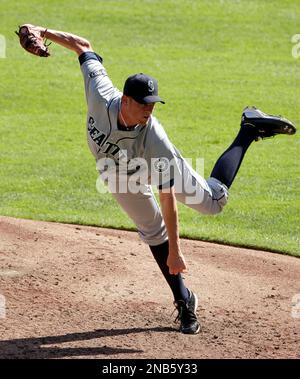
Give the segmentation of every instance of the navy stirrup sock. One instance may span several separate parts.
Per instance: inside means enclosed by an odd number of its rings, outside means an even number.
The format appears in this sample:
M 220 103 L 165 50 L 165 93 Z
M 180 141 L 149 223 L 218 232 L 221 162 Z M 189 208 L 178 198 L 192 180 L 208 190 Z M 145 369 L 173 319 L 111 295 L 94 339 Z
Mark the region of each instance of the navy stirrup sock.
M 210 176 L 215 178 L 224 184 L 229 188 L 231 185 L 238 171 L 243 159 L 246 152 L 251 143 L 255 140 L 256 135 L 250 128 L 246 126 L 242 126 L 238 134 L 233 142 L 230 146 L 220 157 L 217 161 L 214 167 Z
M 188 291 L 183 281 L 181 274 L 175 275 L 169 273 L 169 268 L 167 265 L 167 261 L 169 250 L 169 245 L 168 241 L 156 246 L 149 246 L 156 261 L 160 269 L 168 283 L 173 293 L 175 301 L 182 300 L 187 301 L 189 297 Z

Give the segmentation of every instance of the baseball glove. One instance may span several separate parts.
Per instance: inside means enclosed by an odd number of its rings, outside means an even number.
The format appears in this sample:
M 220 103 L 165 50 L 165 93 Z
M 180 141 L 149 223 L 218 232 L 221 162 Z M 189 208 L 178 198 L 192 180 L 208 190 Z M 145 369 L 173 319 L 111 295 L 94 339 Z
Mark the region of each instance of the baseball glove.
M 19 26 L 19 30 L 14 32 L 18 35 L 20 42 L 21 46 L 27 51 L 32 54 L 42 57 L 49 57 L 50 53 L 48 48 L 49 44 L 47 45 L 44 41 L 44 36 L 46 31 L 42 32 L 39 28 L 29 24 Z

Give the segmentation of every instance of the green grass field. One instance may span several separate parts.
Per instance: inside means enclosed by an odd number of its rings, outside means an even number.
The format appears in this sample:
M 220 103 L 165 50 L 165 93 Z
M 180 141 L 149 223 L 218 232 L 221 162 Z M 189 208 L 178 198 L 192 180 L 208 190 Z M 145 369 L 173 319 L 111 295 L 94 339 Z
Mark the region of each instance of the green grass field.
M 238 130 L 242 108 L 247 105 L 255 105 L 269 113 L 281 113 L 300 126 L 299 104 L 300 94 L 300 60 L 292 57 L 292 36 L 299 33 L 300 3 L 286 0 L 219 0 L 129 0 L 30 1 L 2 0 L 0 4 L 0 33 L 6 40 L 6 58 L 0 58 L 1 79 L 0 84 L 0 164 L 1 176 L 0 197 L 0 214 L 24 218 L 106 226 L 132 229 L 133 225 L 109 194 L 100 195 L 96 190 L 97 175 L 94 160 L 87 147 L 85 127 L 85 115 L 86 109 L 82 78 L 76 55 L 57 45 L 50 45 L 53 56 L 48 59 L 37 58 L 26 53 L 20 46 L 14 31 L 18 25 L 26 22 L 72 32 L 88 38 L 96 51 L 104 57 L 104 63 L 115 85 L 121 90 L 126 77 L 136 72 L 147 72 L 159 80 L 160 94 L 166 101 L 166 106 L 158 105 L 155 112 L 167 131 L 170 138 L 186 158 L 205 158 L 204 175 L 208 176 L 216 159 L 231 142 Z M 230 202 L 222 214 L 214 217 L 204 216 L 180 205 L 181 235 L 204 240 L 268 249 L 300 256 L 300 168 L 299 159 L 300 137 L 300 132 L 294 136 L 282 136 L 252 144 L 231 190 Z

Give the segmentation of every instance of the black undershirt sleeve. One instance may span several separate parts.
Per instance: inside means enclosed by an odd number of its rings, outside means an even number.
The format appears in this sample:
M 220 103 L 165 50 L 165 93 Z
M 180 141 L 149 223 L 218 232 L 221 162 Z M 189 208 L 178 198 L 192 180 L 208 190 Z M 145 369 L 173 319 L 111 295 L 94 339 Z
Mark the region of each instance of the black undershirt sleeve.
M 95 52 L 87 51 L 88 52 L 83 52 L 78 58 L 80 65 L 81 65 L 85 62 L 91 59 L 97 60 L 100 61 L 101 64 L 103 61 L 102 57 L 100 56 L 96 53 Z
M 158 185 L 157 189 L 158 188 L 160 190 L 167 188 L 170 188 L 174 186 L 174 179 L 171 179 L 170 182 L 163 185 Z

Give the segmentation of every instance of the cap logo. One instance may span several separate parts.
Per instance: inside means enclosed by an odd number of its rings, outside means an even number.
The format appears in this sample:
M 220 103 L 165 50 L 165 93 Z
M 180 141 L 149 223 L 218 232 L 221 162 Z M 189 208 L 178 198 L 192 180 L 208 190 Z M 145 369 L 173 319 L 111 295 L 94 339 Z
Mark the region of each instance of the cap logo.
M 153 92 L 154 90 L 154 84 L 152 80 L 148 80 L 148 88 L 150 92 Z

